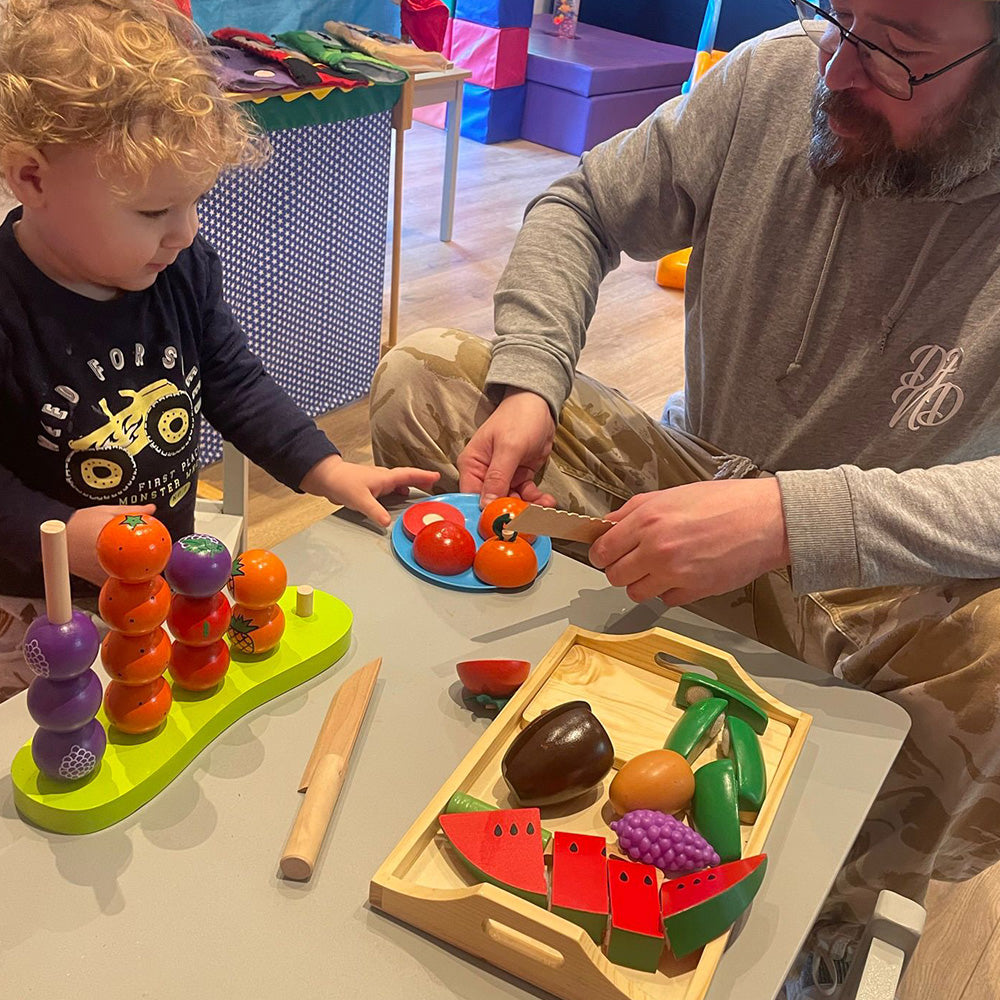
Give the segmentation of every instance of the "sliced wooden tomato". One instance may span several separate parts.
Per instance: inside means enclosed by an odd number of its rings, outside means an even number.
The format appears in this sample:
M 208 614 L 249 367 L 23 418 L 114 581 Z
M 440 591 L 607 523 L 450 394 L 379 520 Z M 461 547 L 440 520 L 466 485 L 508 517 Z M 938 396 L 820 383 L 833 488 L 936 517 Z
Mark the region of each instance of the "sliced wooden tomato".
M 465 524 L 464 514 L 455 507 L 441 501 L 424 501 L 406 509 L 402 516 L 402 525 L 404 533 L 408 539 L 413 540 L 422 528 L 430 524 L 445 521 L 464 528 Z
M 485 583 L 504 589 L 511 589 L 521 587 L 531 583 L 535 579 L 538 569 L 537 557 L 531 545 L 516 534 L 509 540 L 496 538 L 484 541 L 475 555 L 473 570 L 476 576 Z
M 438 521 L 427 525 L 418 532 L 413 543 L 413 558 L 421 566 L 430 572 L 444 576 L 453 576 L 464 572 L 471 567 L 476 556 L 476 544 L 474 538 L 466 528 L 447 521 Z
M 461 681 L 471 695 L 484 694 L 499 698 L 509 697 L 526 680 L 531 666 L 529 661 L 512 659 L 475 659 L 457 663 L 457 671 Z
M 498 497 L 488 504 L 481 513 L 478 525 L 478 532 L 483 539 L 491 539 L 496 537 L 495 522 L 498 517 L 508 514 L 513 518 L 528 506 L 528 502 L 519 497 L 514 496 Z M 521 538 L 528 543 L 535 541 L 536 535 L 521 533 Z

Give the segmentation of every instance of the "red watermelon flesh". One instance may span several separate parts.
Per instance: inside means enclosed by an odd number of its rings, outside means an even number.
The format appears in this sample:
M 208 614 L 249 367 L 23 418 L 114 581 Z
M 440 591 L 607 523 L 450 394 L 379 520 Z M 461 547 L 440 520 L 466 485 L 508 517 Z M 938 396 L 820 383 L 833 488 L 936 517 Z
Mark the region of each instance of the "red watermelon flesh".
M 444 813 L 438 818 L 445 835 L 466 863 L 482 879 L 543 907 L 547 905 L 547 887 L 541 832 L 539 808 L 518 809 L 463 813 Z

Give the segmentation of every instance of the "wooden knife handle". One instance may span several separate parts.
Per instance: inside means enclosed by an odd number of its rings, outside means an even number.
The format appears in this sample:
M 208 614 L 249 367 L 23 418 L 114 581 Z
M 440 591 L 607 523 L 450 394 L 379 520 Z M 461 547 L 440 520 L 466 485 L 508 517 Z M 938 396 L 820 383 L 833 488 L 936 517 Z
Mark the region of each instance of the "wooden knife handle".
M 346 760 L 339 755 L 327 754 L 318 761 L 283 852 L 280 863 L 281 871 L 286 878 L 303 881 L 309 879 L 322 844 L 346 774 Z

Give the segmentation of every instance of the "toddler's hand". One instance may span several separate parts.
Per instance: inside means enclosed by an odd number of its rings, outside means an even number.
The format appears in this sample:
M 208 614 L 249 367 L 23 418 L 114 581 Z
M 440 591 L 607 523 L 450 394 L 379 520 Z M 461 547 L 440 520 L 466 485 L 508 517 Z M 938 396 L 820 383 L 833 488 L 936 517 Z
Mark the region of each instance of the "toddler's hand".
M 142 506 L 124 506 L 106 505 L 79 509 L 68 519 L 66 530 L 70 573 L 100 587 L 107 578 L 107 573 L 101 568 L 96 555 L 96 543 L 99 533 L 111 518 L 120 515 L 131 514 L 156 515 L 156 506 L 151 504 Z
M 377 499 L 390 493 L 406 497 L 411 486 L 428 491 L 439 478 L 439 473 L 414 468 L 402 467 L 393 469 L 350 463 L 335 455 L 321 460 L 306 475 L 299 486 L 303 491 L 325 498 L 336 504 L 346 506 L 365 515 L 380 527 L 387 527 L 392 519 Z

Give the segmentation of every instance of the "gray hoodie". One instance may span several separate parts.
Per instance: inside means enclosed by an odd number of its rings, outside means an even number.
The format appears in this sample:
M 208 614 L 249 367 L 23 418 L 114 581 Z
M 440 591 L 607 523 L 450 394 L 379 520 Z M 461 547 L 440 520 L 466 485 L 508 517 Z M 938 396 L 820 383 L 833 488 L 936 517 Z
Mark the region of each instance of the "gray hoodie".
M 686 282 L 686 388 L 667 403 L 664 420 L 779 477 L 788 532 L 794 585 L 798 592 L 963 578 L 1000 578 L 1000 167 L 980 176 L 941 200 L 850 201 L 817 183 L 808 165 L 809 107 L 817 78 L 817 50 L 795 24 L 747 42 L 700 82 L 690 96 L 669 102 L 636 128 L 599 146 L 531 205 L 494 299 L 497 334 L 489 383 L 533 389 L 557 412 L 565 400 L 603 277 L 619 263 L 621 253 L 646 261 L 693 244 Z

